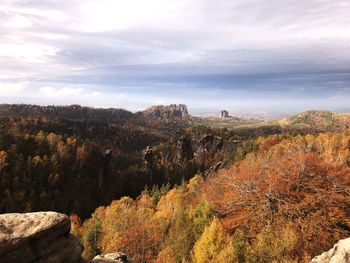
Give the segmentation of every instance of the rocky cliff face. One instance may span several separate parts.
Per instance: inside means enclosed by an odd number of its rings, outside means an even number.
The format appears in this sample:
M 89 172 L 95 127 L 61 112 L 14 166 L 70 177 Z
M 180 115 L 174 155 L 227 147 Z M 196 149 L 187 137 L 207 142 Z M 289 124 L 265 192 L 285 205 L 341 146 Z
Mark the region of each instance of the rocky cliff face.
M 176 143 L 176 151 L 175 155 L 174 162 L 183 163 L 184 161 L 192 159 L 194 154 L 192 147 L 192 142 L 190 138 L 185 137 L 181 137 Z
M 147 176 L 147 180 L 148 182 L 152 182 L 153 178 L 152 165 L 153 167 L 153 151 L 151 147 L 149 146 L 147 146 L 145 150 L 143 152 L 143 162 L 141 166 L 141 172 L 144 172 Z
M 176 151 L 175 155 L 174 162 L 181 163 L 193 159 L 200 163 L 202 162 L 206 162 L 206 160 L 214 158 L 215 154 L 219 153 L 223 153 L 227 154 L 231 152 L 236 149 L 237 145 L 241 142 L 237 140 L 231 141 L 224 140 L 223 138 L 209 134 L 198 137 L 189 138 L 185 137 L 181 137 L 176 144 Z
M 175 105 L 177 104 L 172 104 L 168 106 L 159 105 L 150 107 L 143 112 L 143 116 L 147 119 L 161 119 L 166 120 L 180 118 L 180 119 L 184 118 L 188 116 L 188 113 L 187 106 L 183 104 Z
M 326 252 L 320 255 L 313 258 L 310 262 L 311 263 L 350 263 L 350 238 L 345 239 L 339 241 L 339 242 L 335 244 L 333 248 Z
M 81 256 L 83 251 L 83 247 L 80 243 L 77 238 L 70 234 L 70 229 L 71 225 L 70 220 L 67 215 L 54 212 L 37 212 L 33 213 L 12 213 L 0 215 L 0 263 L 88 263 Z M 96 256 L 91 263 L 137 263 L 128 258 L 124 253 L 118 252 Z
M 85 261 L 80 257 L 84 247 L 80 243 L 74 236 L 70 234 L 70 221 L 68 216 L 54 212 L 38 212 L 34 213 L 27 213 L 23 214 L 13 213 L 0 215 L 0 262 L 5 263 L 11 263 L 18 262 L 25 263 L 29 262 L 34 263 L 81 263 Z

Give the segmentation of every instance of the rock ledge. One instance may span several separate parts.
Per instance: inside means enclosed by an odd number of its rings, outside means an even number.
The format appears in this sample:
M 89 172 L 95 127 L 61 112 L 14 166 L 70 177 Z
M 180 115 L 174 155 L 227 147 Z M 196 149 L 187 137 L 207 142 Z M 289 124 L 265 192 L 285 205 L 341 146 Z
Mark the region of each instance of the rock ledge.
M 320 255 L 313 258 L 310 262 L 311 263 L 350 263 L 350 238 L 349 238 L 338 241 L 333 248 L 328 251 L 323 253 Z
M 0 215 L 0 261 L 3 263 L 9 263 L 18 262 L 25 263 L 29 262 L 42 263 L 58 263 L 62 262 L 69 263 L 80 263 L 85 261 L 80 257 L 84 247 L 80 243 L 74 236 L 70 234 L 70 221 L 68 216 L 54 212 L 37 212 L 35 213 L 12 213 Z
M 136 263 L 136 262 L 127 258 L 126 254 L 125 254 L 121 252 L 117 252 L 115 253 L 110 253 L 103 255 L 99 255 L 95 257 L 92 261 L 92 263 Z

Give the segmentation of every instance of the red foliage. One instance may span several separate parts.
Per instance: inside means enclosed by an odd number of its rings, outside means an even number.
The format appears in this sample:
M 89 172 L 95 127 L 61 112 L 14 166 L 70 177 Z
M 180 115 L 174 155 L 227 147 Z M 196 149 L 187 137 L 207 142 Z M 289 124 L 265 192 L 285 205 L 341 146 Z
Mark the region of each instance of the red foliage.
M 254 236 L 268 222 L 276 221 L 293 223 L 295 229 L 299 235 L 300 244 L 309 254 L 314 255 L 328 248 L 336 241 L 349 235 L 350 224 L 349 220 L 350 190 L 350 170 L 344 158 L 338 158 L 342 150 L 334 149 L 331 154 L 317 151 L 307 143 L 286 141 L 276 144 L 275 136 L 265 141 L 269 143 L 263 143 L 258 153 L 249 155 L 241 162 L 228 169 L 221 171 L 218 175 L 207 182 L 211 189 L 208 193 L 217 211 L 223 219 L 223 224 L 229 232 L 239 227 L 244 228 Z

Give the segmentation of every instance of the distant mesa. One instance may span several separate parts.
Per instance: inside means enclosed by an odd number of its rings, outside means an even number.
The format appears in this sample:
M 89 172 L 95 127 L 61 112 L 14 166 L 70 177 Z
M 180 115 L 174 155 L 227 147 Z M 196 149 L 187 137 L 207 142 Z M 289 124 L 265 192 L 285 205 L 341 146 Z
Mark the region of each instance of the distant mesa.
M 229 115 L 228 111 L 224 110 L 221 110 L 219 116 L 221 118 L 228 118 L 229 116 Z
M 153 106 L 147 109 L 143 112 L 144 117 L 148 119 L 166 119 L 164 120 L 173 119 L 182 119 L 188 117 L 188 110 L 186 105 L 184 104 L 172 104 L 168 106 L 160 105 Z

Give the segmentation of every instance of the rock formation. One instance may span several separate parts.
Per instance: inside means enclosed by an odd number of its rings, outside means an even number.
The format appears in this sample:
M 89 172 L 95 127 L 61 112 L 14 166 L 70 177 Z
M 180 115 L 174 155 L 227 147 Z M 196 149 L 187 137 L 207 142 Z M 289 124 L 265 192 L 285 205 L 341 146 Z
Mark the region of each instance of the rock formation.
M 175 105 L 177 104 L 171 104 L 170 107 L 171 107 L 175 110 L 177 110 L 181 112 L 182 113 L 182 117 L 186 117 L 188 114 L 188 110 L 186 105 L 184 104 Z
M 204 174 L 205 177 L 209 176 L 211 173 L 215 173 L 222 168 L 223 164 L 222 162 L 219 162 L 217 163 L 209 168 L 209 169 L 206 170 Z
M 150 167 L 151 168 L 153 164 L 153 151 L 151 147 L 149 146 L 147 146 L 145 150 L 143 152 L 143 158 L 146 166 Z
M 222 118 L 226 118 L 230 115 L 228 115 L 228 111 L 224 110 L 221 110 L 220 113 L 219 117 Z
M 198 140 L 197 141 L 197 149 L 195 155 L 195 157 L 199 160 L 203 160 L 203 161 L 208 157 L 212 158 L 215 154 L 216 153 L 220 151 L 223 145 L 223 139 L 220 137 L 212 135 L 204 135 Z
M 323 253 L 320 255 L 313 258 L 310 262 L 311 263 L 350 263 L 350 238 L 349 238 L 338 241 L 333 248 L 328 251 Z
M 181 137 L 176 143 L 176 150 L 175 155 L 174 162 L 178 163 L 182 163 L 189 160 L 194 159 L 198 162 L 205 162 L 209 158 L 213 158 L 216 153 L 223 153 L 228 154 L 235 150 L 240 141 L 236 140 L 232 141 L 228 141 L 218 136 L 215 136 L 211 134 L 207 134 L 200 137 L 195 137 L 191 138 L 185 137 Z
M 191 139 L 190 139 L 186 137 L 182 137 L 177 141 L 176 145 L 175 162 L 182 163 L 193 158 L 193 151 L 192 146 Z
M 143 112 L 143 116 L 147 119 L 161 119 L 166 120 L 178 118 L 180 119 L 184 118 L 188 116 L 188 113 L 187 106 L 183 104 L 175 105 L 177 104 L 172 104 L 168 106 L 159 105 L 153 106 L 147 109 Z
M 147 175 L 147 180 L 148 182 L 152 182 L 153 178 L 153 174 L 152 170 L 153 164 L 153 151 L 151 147 L 149 146 L 147 146 L 145 150 L 143 152 L 143 162 L 141 170 L 143 172 Z
M 118 252 L 114 253 L 110 253 L 103 255 L 99 255 L 95 257 L 92 261 L 92 263 L 136 263 L 136 262 L 132 260 L 127 258 L 127 257 L 124 253 Z
M 80 263 L 85 261 L 80 257 L 84 247 L 80 243 L 77 238 L 70 234 L 70 221 L 68 216 L 54 212 L 38 212 L 34 213 L 28 213 L 22 214 L 16 213 L 4 214 L 0 215 L 0 263 L 11 263 L 18 262 L 25 263 L 29 262 L 34 263 Z
M 105 178 L 108 176 L 109 165 L 112 154 L 112 150 L 111 149 L 107 149 L 104 154 L 103 157 L 103 166 L 102 171 L 99 176 L 98 183 L 99 188 L 101 189 Z

